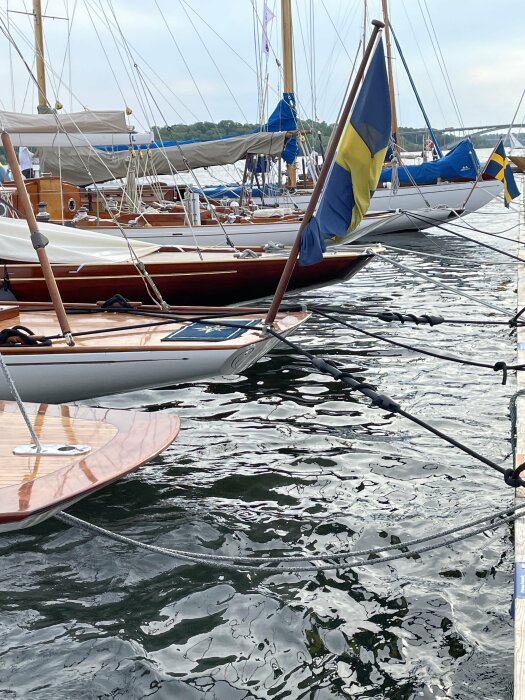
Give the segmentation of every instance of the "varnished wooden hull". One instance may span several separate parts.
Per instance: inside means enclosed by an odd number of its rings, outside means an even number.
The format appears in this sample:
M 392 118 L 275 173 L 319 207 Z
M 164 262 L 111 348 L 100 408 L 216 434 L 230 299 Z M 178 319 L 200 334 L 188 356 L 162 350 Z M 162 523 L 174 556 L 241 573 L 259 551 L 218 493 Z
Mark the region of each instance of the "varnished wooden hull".
M 16 404 L 0 402 L 0 451 L 2 467 L 0 475 L 0 533 L 19 529 L 37 524 L 64 508 L 124 476 L 161 452 L 175 439 L 179 430 L 179 419 L 175 416 L 159 413 L 145 413 L 91 408 L 86 406 L 51 406 L 44 404 L 26 404 L 26 409 L 36 433 L 42 443 L 85 444 L 91 448 L 88 453 L 75 457 L 65 455 L 53 456 L 25 456 L 13 454 L 13 448 L 30 442 L 27 428 Z
M 512 163 L 516 166 L 517 170 L 521 172 L 525 172 L 525 156 L 522 156 L 510 155 L 508 156 Z
M 145 261 L 147 269 L 165 300 L 172 305 L 226 305 L 266 297 L 274 292 L 286 261 L 285 255 L 240 259 L 230 256 L 226 259 L 211 259 L 202 261 L 188 258 L 187 262 L 162 262 L 163 258 L 160 253 L 156 262 L 154 256 Z M 66 302 L 78 303 L 101 301 L 119 293 L 132 300 L 151 303 L 144 283 L 131 263 L 80 265 L 70 264 L 56 264 L 52 266 L 62 298 Z M 350 278 L 372 259 L 373 253 L 364 251 L 356 251 L 327 253 L 322 263 L 306 267 L 296 266 L 289 287 L 290 291 L 322 286 Z M 5 262 L 4 271 L 8 276 L 11 289 L 18 301 L 48 301 L 49 297 L 40 266 L 35 263 L 21 263 Z

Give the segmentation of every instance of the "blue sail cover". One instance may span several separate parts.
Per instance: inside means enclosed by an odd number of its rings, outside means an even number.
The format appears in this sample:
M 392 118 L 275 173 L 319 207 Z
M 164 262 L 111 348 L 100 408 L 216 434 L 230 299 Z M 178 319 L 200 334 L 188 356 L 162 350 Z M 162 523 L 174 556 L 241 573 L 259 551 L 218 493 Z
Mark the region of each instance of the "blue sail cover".
M 419 165 L 402 165 L 398 167 L 398 176 L 400 185 L 409 185 L 414 182 L 419 185 L 435 184 L 439 178 L 443 180 L 476 180 L 480 169 L 480 164 L 472 143 L 470 139 L 466 138 L 458 143 L 449 153 L 437 160 Z M 382 170 L 379 182 L 392 182 L 392 168 Z
M 293 93 L 283 93 L 283 97 L 268 119 L 268 121 L 264 130 L 270 132 L 289 131 L 293 131 L 297 130 L 297 114 L 295 106 L 295 99 Z M 299 149 L 296 137 L 292 137 L 287 141 L 281 156 L 287 164 L 293 164 L 297 156 Z

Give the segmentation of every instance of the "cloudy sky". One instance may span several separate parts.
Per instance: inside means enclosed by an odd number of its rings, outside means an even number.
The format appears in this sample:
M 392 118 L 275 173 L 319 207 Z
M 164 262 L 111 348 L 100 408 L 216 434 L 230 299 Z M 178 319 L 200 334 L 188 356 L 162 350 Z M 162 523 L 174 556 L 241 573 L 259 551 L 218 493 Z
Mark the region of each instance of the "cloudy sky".
M 66 108 L 117 109 L 127 105 L 134 109 L 132 120 L 140 129 L 155 124 L 227 120 L 257 122 L 259 94 L 267 89 L 270 112 L 282 88 L 279 69 L 280 45 L 279 0 L 266 0 L 277 17 L 269 24 L 270 54 L 267 59 L 260 49 L 263 0 L 49 0 L 42 0 L 48 64 L 48 97 L 52 103 L 57 96 Z M 523 0 L 391 0 L 391 21 L 432 122 L 436 127 L 504 123 L 511 121 L 525 86 L 525 61 Z M 335 119 L 363 31 L 363 0 L 292 0 L 297 94 L 301 115 L 331 122 Z M 37 94 L 23 63 L 2 34 L 0 72 L 3 88 L 0 94 L 1 109 L 33 112 Z M 9 31 L 29 65 L 33 66 L 31 27 L 32 18 L 21 13 L 30 9 L 31 0 L 0 0 L 0 24 Z M 399 61 L 395 60 L 400 125 L 419 127 L 424 123 Z M 368 0 L 369 18 L 380 17 L 378 0 Z M 518 121 L 524 121 L 525 103 L 519 109 Z M 458 105 L 454 107 L 450 86 Z

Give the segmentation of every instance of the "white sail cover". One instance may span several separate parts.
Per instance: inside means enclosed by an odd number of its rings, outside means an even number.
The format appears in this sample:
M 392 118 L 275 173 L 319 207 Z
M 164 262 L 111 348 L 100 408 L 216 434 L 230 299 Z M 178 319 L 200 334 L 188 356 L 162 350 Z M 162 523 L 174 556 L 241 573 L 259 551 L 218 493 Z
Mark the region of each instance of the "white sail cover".
M 0 111 L 0 131 L 8 133 L 14 146 L 45 147 L 114 146 L 134 144 L 150 144 L 154 135 L 150 132 L 139 134 L 127 125 L 124 112 L 114 111 L 89 111 L 67 114 L 24 114 Z
M 122 238 L 93 231 L 46 223 L 39 223 L 39 231 L 50 241 L 45 249 L 50 263 L 73 263 L 77 264 L 92 263 L 116 263 L 129 261 L 131 257 L 127 242 Z M 0 217 L 0 259 L 9 261 L 30 262 L 38 262 L 37 254 L 31 243 L 27 220 Z M 158 251 L 160 246 L 134 239 L 130 244 L 139 258 Z
M 27 134 L 36 133 L 95 133 L 118 134 L 127 133 L 132 130 L 126 122 L 126 114 L 122 111 L 87 111 L 65 114 L 54 113 L 50 114 L 24 114 L 13 112 L 0 111 L 0 130 L 9 133 L 23 133 Z
M 279 156 L 283 149 L 286 136 L 286 132 L 259 132 L 221 139 L 148 149 L 140 149 L 137 161 L 137 176 L 167 175 L 201 167 L 232 164 L 251 155 Z M 110 152 L 94 148 L 80 147 L 76 149 L 68 148 L 43 148 L 39 150 L 41 172 L 57 176 L 76 185 L 85 185 L 94 182 L 99 183 L 114 179 L 127 177 L 129 153 L 125 151 Z

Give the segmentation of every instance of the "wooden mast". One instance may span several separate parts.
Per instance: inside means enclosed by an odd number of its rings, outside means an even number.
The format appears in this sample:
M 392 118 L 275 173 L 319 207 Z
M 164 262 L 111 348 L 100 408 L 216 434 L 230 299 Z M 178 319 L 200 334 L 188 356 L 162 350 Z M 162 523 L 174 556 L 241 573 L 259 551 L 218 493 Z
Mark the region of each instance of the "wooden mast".
M 44 48 L 41 5 L 41 0 L 33 0 L 34 25 L 35 33 L 35 53 L 36 69 L 38 89 L 38 104 L 37 109 L 39 114 L 46 113 L 50 113 L 50 109 L 48 105 L 46 90 L 46 81 L 44 55 Z
M 291 9 L 291 0 L 281 0 L 281 16 L 282 38 L 283 79 L 283 93 L 294 93 L 293 66 L 292 20 Z M 288 187 L 294 189 L 297 183 L 296 167 L 295 163 L 287 165 Z
M 17 191 L 28 225 L 32 242 L 37 254 L 43 273 L 51 300 L 62 332 L 68 345 L 74 345 L 70 327 L 57 284 L 45 250 L 47 239 L 40 233 L 36 219 L 15 152 L 9 134 L 4 131 L 1 135 L 1 139 L 16 186 Z
M 303 231 L 312 219 L 321 193 L 328 175 L 342 135 L 348 121 L 353 104 L 365 72 L 366 66 L 373 49 L 376 39 L 384 24 L 377 20 L 372 20 L 373 29 L 360 65 L 357 71 L 356 76 L 345 105 L 340 115 L 339 121 L 329 142 L 321 170 L 307 208 L 301 223 L 293 246 L 282 274 L 265 321 L 268 326 L 273 324 L 294 269 L 300 250 Z
M 399 150 L 399 138 L 397 118 L 395 92 L 394 85 L 392 65 L 392 59 L 388 8 L 388 4 L 387 0 L 382 0 L 383 19 L 385 27 L 386 55 L 390 97 L 392 120 L 392 135 L 394 140 L 398 147 L 397 149 L 397 154 L 398 162 L 400 162 Z

